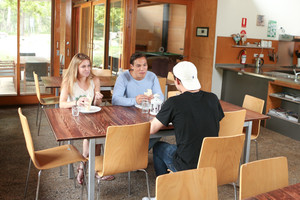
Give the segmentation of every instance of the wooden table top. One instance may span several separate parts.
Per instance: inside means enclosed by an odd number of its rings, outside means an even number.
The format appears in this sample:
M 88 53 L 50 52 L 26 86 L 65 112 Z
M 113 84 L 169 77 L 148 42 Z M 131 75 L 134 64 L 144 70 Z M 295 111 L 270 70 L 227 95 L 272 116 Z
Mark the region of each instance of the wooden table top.
M 246 109 L 246 113 L 245 121 L 262 120 L 269 119 L 270 117 L 270 116 L 262 114 Z M 239 106 L 226 102 L 222 100 L 220 100 L 220 103 L 222 107 L 224 112 L 227 111 L 235 111 L 243 109 L 245 109 L 246 108 L 243 108 Z
M 46 76 L 42 76 L 41 78 L 46 88 L 60 88 L 61 86 L 62 81 L 62 77 Z M 101 87 L 113 87 L 115 83 L 116 79 L 116 76 L 100 76 L 100 83 Z
M 53 108 L 45 109 L 46 116 L 49 123 L 55 136 L 57 141 L 69 140 L 76 139 L 91 138 L 104 137 L 108 126 L 117 125 L 126 125 L 140 123 L 150 121 L 154 116 L 147 114 L 141 113 L 141 109 L 134 107 L 112 106 L 103 106 L 99 112 L 87 114 L 80 113 L 78 117 L 72 117 L 71 109 Z M 247 110 L 246 117 L 245 121 L 248 121 L 262 119 L 266 119 L 270 117 L 268 116 L 251 111 Z M 221 100 L 221 104 L 224 111 L 240 110 L 242 108 L 226 102 L 222 101 Z
M 292 200 L 299 200 L 300 198 L 300 183 L 298 183 L 293 185 L 292 185 L 279 189 L 272 191 L 266 193 L 260 194 L 254 197 L 248 198 L 245 200 L 281 200 L 285 199 Z
M 77 139 L 102 137 L 106 135 L 107 127 L 114 125 L 126 125 L 139 123 L 146 122 L 150 121 L 154 116 L 147 114 L 142 113 L 141 110 L 135 107 L 113 106 L 103 106 L 99 112 L 86 114 L 80 113 L 78 117 L 73 117 L 70 109 L 55 108 L 45 109 L 45 112 L 49 123 L 53 131 L 57 141 Z

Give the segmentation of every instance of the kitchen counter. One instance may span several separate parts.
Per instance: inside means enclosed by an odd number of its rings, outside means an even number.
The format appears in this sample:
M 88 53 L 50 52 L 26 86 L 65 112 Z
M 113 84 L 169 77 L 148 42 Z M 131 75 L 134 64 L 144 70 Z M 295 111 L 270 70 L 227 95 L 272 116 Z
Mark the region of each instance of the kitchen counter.
M 253 65 L 232 64 L 217 64 L 214 66 L 218 69 L 228 70 L 236 72 L 240 75 L 244 75 L 243 74 L 262 78 L 272 80 L 277 80 L 293 84 L 299 84 L 300 86 L 300 75 L 298 75 L 298 79 L 295 79 L 295 76 L 292 67 L 280 67 L 272 65 L 265 65 L 259 68 L 257 68 Z M 296 73 L 300 72 L 300 68 L 296 68 Z

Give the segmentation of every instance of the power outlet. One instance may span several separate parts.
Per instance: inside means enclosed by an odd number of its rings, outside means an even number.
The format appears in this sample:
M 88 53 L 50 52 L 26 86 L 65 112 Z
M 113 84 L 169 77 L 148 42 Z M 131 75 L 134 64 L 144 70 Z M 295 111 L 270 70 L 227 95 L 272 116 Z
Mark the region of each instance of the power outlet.
M 264 54 L 259 54 L 259 57 L 262 58 L 264 57 Z
M 259 55 L 255 53 L 254 56 L 254 58 L 257 58 L 258 56 Z

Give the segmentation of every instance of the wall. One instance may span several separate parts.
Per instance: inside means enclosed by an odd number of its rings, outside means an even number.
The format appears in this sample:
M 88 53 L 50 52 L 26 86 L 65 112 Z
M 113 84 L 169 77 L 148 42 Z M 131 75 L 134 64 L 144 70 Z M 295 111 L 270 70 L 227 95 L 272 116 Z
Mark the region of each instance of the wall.
M 161 5 L 153 5 L 155 6 L 138 7 L 137 12 L 136 27 L 137 31 L 136 36 L 136 44 L 139 45 L 146 45 L 148 51 L 158 51 L 159 47 L 161 47 L 162 33 L 162 26 L 163 10 L 163 6 Z
M 300 0 L 287 0 L 283 1 L 279 0 L 242 0 L 244 1 L 236 0 L 218 0 L 217 16 L 215 53 L 214 58 L 214 65 L 216 62 L 223 63 L 228 63 L 228 60 L 220 59 L 220 53 L 217 49 L 221 49 L 227 53 L 229 46 L 226 48 L 218 46 L 218 42 L 224 38 L 222 37 L 228 37 L 226 40 L 230 41 L 231 34 L 238 33 L 242 30 L 241 25 L 242 18 L 247 18 L 247 27 L 245 29 L 248 38 L 255 40 L 265 39 L 266 40 L 273 40 L 273 46 L 276 46 L 279 34 L 284 32 L 280 31 L 280 27 L 284 28 L 286 34 L 296 35 L 300 35 L 300 28 L 298 20 L 299 16 Z M 222 76 L 222 70 L 218 70 L 213 67 L 212 84 L 212 91 L 220 97 L 221 96 Z M 277 33 L 275 38 L 267 37 L 267 26 L 269 20 L 273 20 L 277 21 Z M 256 19 L 258 14 L 261 15 L 265 15 L 265 26 L 256 26 Z M 227 59 L 229 55 L 233 58 L 237 58 L 237 50 L 232 50 L 230 46 L 229 50 L 234 52 L 231 54 L 223 57 Z M 253 56 L 247 61 L 254 63 Z M 269 52 L 264 52 L 265 56 Z
M 211 91 L 212 85 L 212 78 L 214 62 L 215 35 L 216 22 L 217 10 L 217 0 L 194 0 L 192 4 L 191 19 L 192 22 L 191 27 L 191 33 L 186 33 L 190 39 L 189 52 L 189 56 L 190 55 L 187 59 L 194 63 L 198 70 L 198 77 L 200 81 L 202 88 L 200 89 L 207 91 Z M 208 37 L 196 37 L 196 27 L 209 27 L 209 33 Z

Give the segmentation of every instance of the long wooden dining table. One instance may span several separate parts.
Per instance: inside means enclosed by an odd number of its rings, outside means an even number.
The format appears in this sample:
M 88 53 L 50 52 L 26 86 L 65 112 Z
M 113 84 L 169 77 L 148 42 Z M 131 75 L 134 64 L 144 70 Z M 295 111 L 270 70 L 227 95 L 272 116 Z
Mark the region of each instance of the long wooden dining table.
M 150 121 L 154 116 L 140 112 L 142 111 L 135 107 L 109 106 L 103 106 L 99 112 L 86 114 L 80 113 L 79 117 L 73 117 L 72 114 L 71 109 L 54 108 L 44 109 L 48 121 L 57 141 L 63 141 L 89 139 L 89 165 L 88 174 L 93 174 L 88 177 L 88 199 L 90 200 L 94 199 L 94 185 L 95 178 L 93 175 L 95 172 L 95 144 L 105 144 L 105 139 L 106 131 L 109 126 L 118 125 L 126 125 L 140 123 Z M 252 120 L 261 120 L 270 118 L 268 116 L 247 110 L 244 126 L 246 127 L 246 137 L 244 149 L 244 162 L 249 162 L 249 157 L 251 136 L 252 124 Z M 155 137 L 162 137 L 171 135 L 175 135 L 173 129 L 169 127 L 155 134 L 149 136 L 152 138 Z M 224 111 L 229 111 L 240 110 L 244 108 L 222 101 L 220 101 L 222 107 Z
M 256 196 L 245 199 L 246 200 L 285 200 L 283 199 L 290 200 L 299 200 L 300 198 L 300 183 L 298 183 L 296 184 L 287 186 L 287 187 L 282 188 L 268 192 L 257 195 Z

